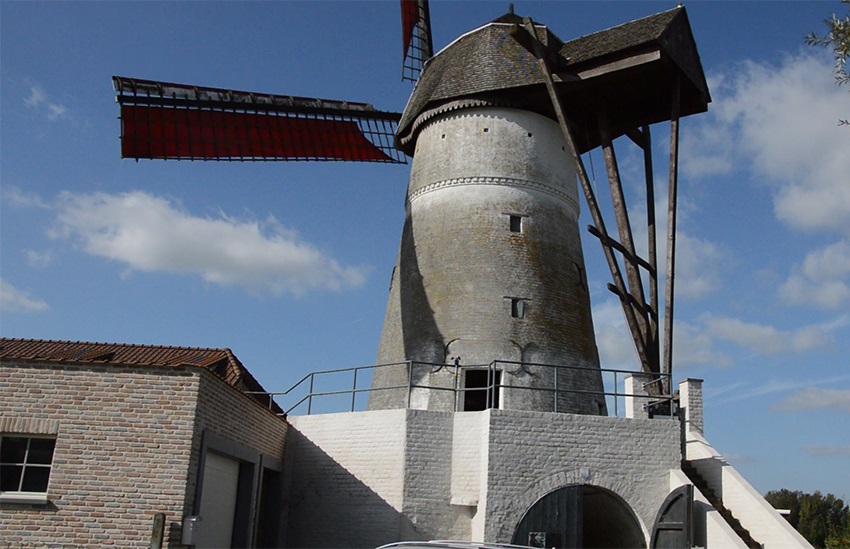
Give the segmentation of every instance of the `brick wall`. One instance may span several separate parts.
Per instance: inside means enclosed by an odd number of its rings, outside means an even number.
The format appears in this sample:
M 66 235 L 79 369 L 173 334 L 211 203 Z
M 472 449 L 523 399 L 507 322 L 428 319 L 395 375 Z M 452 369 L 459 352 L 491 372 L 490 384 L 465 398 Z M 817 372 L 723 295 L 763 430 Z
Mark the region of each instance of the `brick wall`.
M 467 538 L 469 534 L 469 523 L 460 513 L 466 510 L 450 505 L 452 486 L 452 465 L 454 430 L 453 413 L 418 410 L 408 410 L 405 418 L 404 479 L 404 498 L 402 513 L 409 528 L 401 532 L 402 539 L 422 540 L 448 538 Z
M 566 485 L 593 485 L 613 492 L 635 512 L 646 537 L 658 510 L 669 491 L 669 471 L 680 467 L 679 421 L 663 419 L 638 419 L 502 410 L 456 413 L 416 410 L 389 410 L 291 418 L 294 428 L 288 443 L 287 470 L 291 478 L 289 509 L 290 546 L 330 547 L 334 546 L 365 547 L 401 540 L 456 538 L 510 543 L 517 524 L 530 506 L 547 493 Z
M 637 515 L 647 536 L 658 510 L 669 491 L 669 470 L 678 469 L 680 460 L 679 425 L 677 420 L 657 419 L 649 420 L 491 410 L 490 427 L 488 488 L 486 514 L 486 541 L 510 542 L 516 525 L 529 507 L 542 496 L 559 487 L 572 484 L 588 484 L 612 491 L 625 501 Z M 584 467 L 586 476 L 581 475 Z
M 371 412 L 331 414 L 295 417 L 289 419 L 292 425 L 287 443 L 286 475 L 289 485 L 288 500 L 287 547 L 376 547 L 399 539 L 403 521 L 401 512 L 403 501 L 403 461 L 405 441 L 406 409 Z
M 194 367 L 129 367 L 87 365 L 31 364 L 5 362 L 0 365 L 0 432 L 56 434 L 57 438 L 46 506 L 0 503 L 0 548 L 59 546 L 90 547 L 148 547 L 155 513 L 166 513 L 164 540 L 170 545 L 179 547 L 181 518 L 193 512 L 203 434 L 205 430 L 265 456 L 282 461 L 288 424 L 208 371 Z
M 237 390 L 210 373 L 201 370 L 198 403 L 195 420 L 185 497 L 186 514 L 203 514 L 196 506 L 197 490 L 204 433 L 212 433 L 238 447 L 241 454 L 233 457 L 247 459 L 259 467 L 261 455 L 265 466 L 269 458 L 282 464 L 289 424 L 252 399 L 247 398 Z M 172 537 L 171 544 L 179 544 L 179 537 Z M 259 471 L 255 471 L 254 482 L 259 482 Z M 249 531 L 246 538 L 253 539 L 253 532 Z M 253 509 L 249 516 L 255 516 L 258 509 Z M 255 494 L 260 488 L 255 485 L 253 489 Z M 252 504 L 257 500 L 252 497 Z M 254 524 L 247 527 L 253 529 Z
M 195 368 L 141 368 L 3 363 L 0 367 L 0 414 L 5 429 L 18 422 L 17 431 L 27 432 L 27 421 L 42 420 L 56 422 L 57 438 L 46 506 L 0 504 L 0 547 L 34 547 L 53 546 L 102 547 L 107 546 L 148 547 L 154 513 L 166 513 L 166 525 L 182 519 L 199 373 Z

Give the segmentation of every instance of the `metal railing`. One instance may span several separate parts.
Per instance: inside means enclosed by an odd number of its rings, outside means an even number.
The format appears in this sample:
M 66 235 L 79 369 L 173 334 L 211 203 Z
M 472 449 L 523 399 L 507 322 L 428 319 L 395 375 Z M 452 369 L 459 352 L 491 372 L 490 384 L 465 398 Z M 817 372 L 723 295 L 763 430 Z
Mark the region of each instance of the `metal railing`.
M 655 410 L 657 414 L 670 415 L 674 414 L 673 395 L 656 394 L 659 387 L 670 387 L 669 374 L 644 374 L 628 370 L 505 361 L 495 361 L 488 364 L 476 365 L 445 364 L 422 362 L 407 361 L 401 362 L 318 371 L 307 374 L 285 392 L 250 392 L 246 394 L 267 395 L 270 409 L 284 399 L 290 404 L 281 406 L 284 417 L 305 406 L 307 415 L 314 414 L 314 401 L 334 399 L 335 404 L 332 408 L 324 407 L 319 413 L 359 411 L 365 409 L 363 396 L 384 391 L 406 391 L 406 407 L 411 409 L 413 390 L 422 390 L 453 393 L 453 410 L 459 411 L 467 393 L 486 391 L 486 408 L 497 407 L 499 395 L 506 391 L 538 393 L 552 395 L 552 412 L 559 412 L 559 402 L 568 395 L 596 396 L 604 399 L 609 410 L 613 403 L 614 416 L 620 415 L 622 401 L 629 397 L 644 401 L 644 408 Z M 602 390 L 595 390 L 561 387 L 564 376 L 577 371 L 592 376 L 600 375 L 602 379 Z M 402 367 L 406 369 L 406 384 L 371 387 L 371 377 L 380 369 Z M 528 386 L 509 383 L 506 379 L 522 372 L 529 375 L 538 375 L 546 370 L 551 371 L 552 383 L 546 386 Z M 417 383 L 413 372 L 420 372 L 427 368 L 432 375 L 444 369 L 454 377 L 452 386 Z M 488 371 L 487 384 L 471 387 L 463 386 L 461 373 L 468 370 Z M 620 382 L 631 375 L 639 375 L 649 379 L 642 384 L 642 392 L 627 393 L 620 390 Z M 613 389 L 605 390 L 606 380 Z

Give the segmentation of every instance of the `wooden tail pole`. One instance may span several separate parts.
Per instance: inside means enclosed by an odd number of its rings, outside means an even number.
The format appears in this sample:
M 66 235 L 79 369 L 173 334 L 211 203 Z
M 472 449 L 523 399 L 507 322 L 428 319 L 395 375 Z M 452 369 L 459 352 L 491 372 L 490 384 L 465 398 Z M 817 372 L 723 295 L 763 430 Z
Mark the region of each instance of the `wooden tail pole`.
M 679 77 L 677 78 L 673 93 L 672 104 L 670 138 L 670 154 L 669 177 L 667 233 L 667 263 L 666 267 L 664 357 L 663 373 L 666 374 L 665 387 L 668 395 L 671 388 L 673 337 L 673 301 L 675 274 L 675 260 L 678 166 L 679 125 L 681 85 Z
M 619 296 L 625 315 L 641 364 L 647 364 L 646 341 L 642 338 L 638 319 L 628 297 L 628 293 L 618 264 L 611 245 L 607 243 L 609 239 L 601 212 L 581 158 L 571 129 L 556 91 L 544 50 L 537 36 L 531 18 L 524 18 L 523 27 L 515 26 L 511 29 L 511 34 L 534 54 L 538 61 L 538 65 L 545 84 L 563 136 L 575 163 L 581 186 L 586 198 L 597 232 L 603 236 L 601 240 L 616 290 L 615 293 Z

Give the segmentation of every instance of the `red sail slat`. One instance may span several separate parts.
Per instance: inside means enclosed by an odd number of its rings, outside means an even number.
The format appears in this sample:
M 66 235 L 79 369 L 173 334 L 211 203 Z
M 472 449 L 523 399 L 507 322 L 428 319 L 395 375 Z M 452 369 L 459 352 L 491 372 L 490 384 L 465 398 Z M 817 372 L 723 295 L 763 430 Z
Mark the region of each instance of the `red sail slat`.
M 123 104 L 121 108 L 122 130 L 122 157 L 140 159 L 257 160 L 328 160 L 394 162 L 392 158 L 365 137 L 356 120 L 302 116 L 285 116 L 262 113 Z

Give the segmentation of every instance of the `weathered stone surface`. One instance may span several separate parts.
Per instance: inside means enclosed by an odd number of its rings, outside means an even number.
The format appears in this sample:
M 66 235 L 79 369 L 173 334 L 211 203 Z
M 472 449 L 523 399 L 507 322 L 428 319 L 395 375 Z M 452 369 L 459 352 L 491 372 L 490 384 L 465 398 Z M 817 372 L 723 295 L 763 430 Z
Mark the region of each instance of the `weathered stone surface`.
M 397 265 L 393 277 L 378 357 L 378 363 L 410 361 L 445 363 L 459 357 L 462 366 L 481 366 L 497 360 L 585 367 L 590 371 L 560 371 L 558 388 L 602 391 L 578 226 L 579 210 L 574 168 L 556 123 L 541 115 L 510 108 L 474 107 L 438 115 L 420 130 L 409 184 L 406 216 Z M 502 409 L 553 410 L 552 394 L 506 389 L 500 399 Z M 501 367 L 503 385 L 555 388 L 554 370 L 529 368 L 514 375 L 515 367 Z M 600 396 L 569 396 L 559 399 L 559 410 L 578 413 L 605 414 L 605 402 Z M 415 408 L 451 410 L 454 402 L 448 393 L 416 390 L 410 405 Z M 407 390 L 372 392 L 369 409 L 406 407 Z M 407 384 L 407 368 L 402 366 L 377 370 L 372 388 Z M 423 368 L 415 372 L 416 383 L 454 387 L 453 372 Z M 522 319 L 512 315 L 512 300 L 522 301 Z

